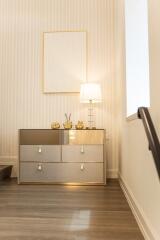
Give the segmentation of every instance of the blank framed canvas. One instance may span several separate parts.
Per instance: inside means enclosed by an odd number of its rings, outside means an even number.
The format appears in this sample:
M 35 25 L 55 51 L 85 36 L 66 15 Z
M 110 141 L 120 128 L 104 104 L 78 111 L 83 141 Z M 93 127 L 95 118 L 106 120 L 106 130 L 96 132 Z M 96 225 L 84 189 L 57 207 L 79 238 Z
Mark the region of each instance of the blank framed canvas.
M 44 81 L 44 93 L 55 93 L 80 92 L 80 83 L 85 82 L 86 80 L 86 32 L 49 32 L 44 34 L 44 55 L 43 53 L 44 59 L 43 63 Z

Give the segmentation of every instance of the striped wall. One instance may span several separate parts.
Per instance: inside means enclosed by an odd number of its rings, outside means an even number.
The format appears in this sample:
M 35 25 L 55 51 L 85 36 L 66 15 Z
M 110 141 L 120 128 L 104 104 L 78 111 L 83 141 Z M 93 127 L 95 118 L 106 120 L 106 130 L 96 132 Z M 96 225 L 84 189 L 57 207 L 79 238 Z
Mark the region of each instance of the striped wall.
M 87 50 L 88 58 L 87 71 L 88 81 L 100 81 L 102 87 L 103 97 L 103 103 L 96 106 L 96 122 L 97 127 L 105 128 L 107 133 L 107 153 L 108 165 L 107 169 L 110 176 L 115 176 L 118 163 L 118 135 L 117 112 L 118 114 L 117 89 L 114 79 L 114 33 L 113 29 L 114 15 L 114 0 L 0 0 L 0 107 L 1 111 L 0 124 L 0 163 L 14 163 L 15 167 L 15 173 L 18 154 L 18 129 L 23 128 L 50 128 L 51 122 L 57 120 L 63 124 L 65 112 L 72 113 L 72 120 L 75 124 L 78 119 L 87 121 L 87 106 L 79 103 L 79 94 L 44 94 L 42 90 L 42 72 L 43 32 L 51 31 L 82 30 L 87 31 L 88 39 Z

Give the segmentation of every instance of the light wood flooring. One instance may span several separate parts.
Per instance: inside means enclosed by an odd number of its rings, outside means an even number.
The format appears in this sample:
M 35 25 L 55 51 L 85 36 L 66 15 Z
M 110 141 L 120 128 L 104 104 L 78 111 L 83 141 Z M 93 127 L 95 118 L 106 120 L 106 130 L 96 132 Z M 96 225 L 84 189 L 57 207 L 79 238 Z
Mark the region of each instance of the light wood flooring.
M 69 186 L 47 185 L 18 185 L 14 179 L 10 181 L 0 182 L 0 240 L 106 240 L 140 240 L 144 239 L 138 227 L 119 185 L 118 181 L 114 180 L 109 181 L 107 186 Z

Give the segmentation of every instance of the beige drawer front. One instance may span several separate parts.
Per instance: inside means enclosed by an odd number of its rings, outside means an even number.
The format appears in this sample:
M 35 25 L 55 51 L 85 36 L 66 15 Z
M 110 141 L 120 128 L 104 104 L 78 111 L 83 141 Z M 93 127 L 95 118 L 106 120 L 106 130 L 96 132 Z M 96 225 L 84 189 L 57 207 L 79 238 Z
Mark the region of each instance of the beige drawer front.
M 20 161 L 27 161 L 44 162 L 60 162 L 61 160 L 61 146 L 59 145 L 25 145 L 21 145 L 20 148 Z
M 63 140 L 63 144 L 67 144 L 65 145 L 71 144 L 75 144 L 73 145 L 80 144 L 104 144 L 104 130 L 64 130 L 63 135 L 64 133 Z
M 62 141 L 61 136 L 62 138 L 62 130 L 43 129 L 42 129 L 23 129 L 19 130 L 19 141 L 20 145 L 60 145 Z
M 39 182 L 68 183 L 104 183 L 103 172 L 103 163 L 84 163 L 86 164 L 80 163 L 42 163 L 42 164 L 30 162 L 22 162 L 20 168 L 20 181 L 21 183 L 26 182 Z M 40 170 L 37 169 L 39 168 Z
M 62 161 L 65 162 L 103 162 L 103 145 L 63 145 L 62 148 Z

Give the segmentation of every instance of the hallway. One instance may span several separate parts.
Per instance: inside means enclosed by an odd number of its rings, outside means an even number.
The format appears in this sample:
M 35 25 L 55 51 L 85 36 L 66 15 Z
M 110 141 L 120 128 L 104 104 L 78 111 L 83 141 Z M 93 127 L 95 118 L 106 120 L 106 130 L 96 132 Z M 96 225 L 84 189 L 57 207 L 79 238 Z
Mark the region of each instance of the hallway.
M 140 240 L 144 239 L 133 216 L 121 189 L 117 180 L 110 180 L 107 186 L 69 186 L 47 185 L 17 185 L 14 179 L 0 185 L 0 240 L 34 240 L 48 239 L 53 240 L 105 240 Z

